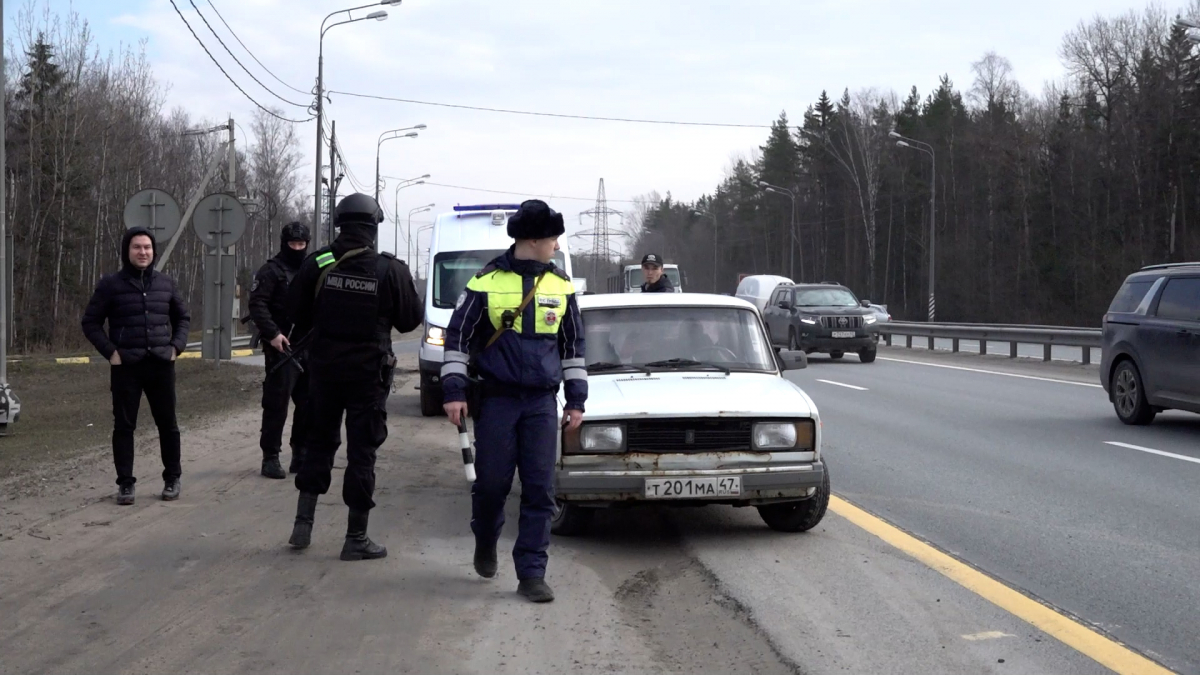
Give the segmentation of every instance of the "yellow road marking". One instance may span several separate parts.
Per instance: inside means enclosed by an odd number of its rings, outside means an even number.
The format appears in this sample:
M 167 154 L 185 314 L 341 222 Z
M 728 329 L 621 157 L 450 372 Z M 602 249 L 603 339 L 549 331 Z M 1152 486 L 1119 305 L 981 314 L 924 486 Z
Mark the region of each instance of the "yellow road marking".
M 86 364 L 90 363 L 90 357 L 61 357 L 56 359 L 56 363 L 61 364 Z
M 240 350 L 232 350 L 231 355 L 235 358 L 252 356 L 254 352 L 250 349 L 242 349 Z
M 200 358 L 201 354 L 199 351 L 195 351 L 191 352 L 183 352 L 176 357 L 179 359 L 191 359 Z
M 1144 674 L 1170 675 L 1171 671 L 1110 638 L 1014 590 L 840 498 L 831 495 L 829 508 L 839 515 L 985 599 L 1117 673 L 1124 675 Z

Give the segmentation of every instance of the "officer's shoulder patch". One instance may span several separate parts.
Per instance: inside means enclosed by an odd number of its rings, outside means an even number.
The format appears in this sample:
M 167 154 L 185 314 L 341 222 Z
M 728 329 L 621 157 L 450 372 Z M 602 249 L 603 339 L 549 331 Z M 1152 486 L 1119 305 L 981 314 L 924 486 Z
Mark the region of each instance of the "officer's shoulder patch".
M 465 301 L 468 295 L 465 289 L 459 296 L 456 302 L 455 307 L 456 310 L 461 308 Z
M 565 280 L 570 281 L 571 277 L 562 269 L 556 266 L 551 268 L 552 273 L 556 275 Z
M 480 278 L 498 269 L 495 264 L 488 264 L 479 271 L 475 276 L 476 278 Z
M 252 292 L 256 291 L 259 286 L 260 281 L 258 277 L 256 276 L 253 280 L 251 286 L 251 292 Z

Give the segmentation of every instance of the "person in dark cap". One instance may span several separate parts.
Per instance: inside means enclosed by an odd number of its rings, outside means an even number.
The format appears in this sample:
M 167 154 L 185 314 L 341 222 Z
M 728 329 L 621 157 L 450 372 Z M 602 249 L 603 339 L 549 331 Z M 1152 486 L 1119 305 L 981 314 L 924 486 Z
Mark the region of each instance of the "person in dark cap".
M 294 403 L 293 424 L 290 437 L 291 454 L 290 471 L 298 474 L 304 452 L 309 416 L 307 408 L 308 394 L 308 379 L 301 356 L 294 357 L 295 362 L 276 367 L 284 358 L 292 342 L 300 342 L 304 337 L 294 331 L 287 310 L 288 289 L 306 256 L 310 237 L 309 229 L 301 222 L 290 222 L 281 230 L 280 251 L 258 270 L 251 287 L 249 302 L 249 315 L 262 339 L 265 368 L 262 402 L 263 414 L 260 435 L 260 447 L 263 454 L 261 473 L 268 478 L 284 480 L 286 475 L 279 460 L 283 433 L 290 401 Z
M 172 277 L 153 269 L 157 245 L 149 230 L 136 226 L 126 231 L 121 242 L 122 268 L 114 274 L 104 276 L 98 284 L 82 317 L 82 329 L 87 338 L 111 365 L 111 388 L 114 422 L 112 445 L 118 485 L 117 505 L 133 505 L 135 497 L 133 468 L 135 452 L 134 436 L 141 397 L 145 394 L 158 431 L 164 481 L 163 500 L 174 500 L 180 497 L 181 441 L 176 416 L 175 359 L 186 349 L 190 320 L 188 309 Z
M 313 333 L 308 337 L 309 405 L 311 420 L 305 456 L 294 482 L 299 492 L 296 518 L 289 544 L 298 549 L 309 547 L 318 497 L 330 488 L 334 458 L 341 441 L 342 418 L 345 414 L 347 457 L 342 496 L 349 509 L 348 525 L 341 560 L 383 559 L 388 551 L 367 538 L 368 515 L 374 504 L 376 452 L 387 438 L 386 402 L 391 390 L 395 361 L 391 341 L 392 328 L 404 333 L 416 329 L 423 321 L 423 309 L 406 264 L 389 254 L 375 252 L 378 225 L 384 217 L 374 198 L 357 192 L 342 199 L 335 209 L 335 223 L 341 230 L 334 242 L 305 260 L 289 288 L 288 302 L 296 333 Z
M 641 292 L 646 293 L 659 292 L 674 293 L 674 287 L 669 279 L 663 272 L 663 266 L 661 257 L 653 253 L 647 253 L 642 260 L 641 265 L 645 280 L 641 287 Z
M 513 552 L 519 593 L 534 602 L 550 602 L 555 596 L 545 580 L 551 522 L 555 514 L 554 475 L 557 436 L 560 426 L 556 393 L 564 386 L 564 423 L 572 429 L 580 427 L 587 392 L 583 326 L 570 277 L 551 262 L 564 228 L 563 217 L 540 200 L 528 200 L 508 219 L 507 230 L 516 243 L 476 274 L 460 296 L 446 332 L 442 379 L 446 414 L 455 426 L 469 413 L 475 422 L 476 454 L 471 526 L 475 539 L 474 568 L 481 577 L 492 578 L 497 574 L 497 544 L 504 522 L 504 507 L 515 472 L 519 472 L 522 489 L 518 532 Z M 468 411 L 467 389 L 470 370 L 478 376 L 478 404 Z

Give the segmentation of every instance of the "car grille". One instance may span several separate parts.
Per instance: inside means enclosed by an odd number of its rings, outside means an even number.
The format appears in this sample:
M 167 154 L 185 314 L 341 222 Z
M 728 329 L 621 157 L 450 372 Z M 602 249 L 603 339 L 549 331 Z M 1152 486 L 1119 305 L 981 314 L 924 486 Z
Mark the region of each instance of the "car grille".
M 660 420 L 642 420 L 632 421 L 627 424 L 627 446 L 629 451 L 637 452 L 684 453 L 722 451 L 749 451 L 751 447 L 752 420 L 670 419 Z
M 823 328 L 836 329 L 855 329 L 862 328 L 864 320 L 862 316 L 822 316 L 821 320 Z

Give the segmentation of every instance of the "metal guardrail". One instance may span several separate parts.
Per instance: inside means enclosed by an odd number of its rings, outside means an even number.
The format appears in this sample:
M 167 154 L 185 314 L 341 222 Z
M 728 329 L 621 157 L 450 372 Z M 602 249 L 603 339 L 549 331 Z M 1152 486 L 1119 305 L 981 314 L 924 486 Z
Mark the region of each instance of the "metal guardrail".
M 249 335 L 244 335 L 242 336 L 234 336 L 231 340 L 231 347 L 236 349 L 239 348 L 247 348 L 251 339 Z M 202 346 L 202 342 L 192 342 L 187 344 L 185 351 L 195 351 L 200 350 Z
M 1043 349 L 1043 361 L 1051 361 L 1052 346 L 1078 347 L 1082 349 L 1082 364 L 1091 364 L 1091 348 L 1102 348 L 1102 329 L 1066 327 L 993 324 L 901 322 L 883 322 L 878 332 L 885 337 L 886 344 L 892 346 L 894 336 L 905 336 L 905 347 L 912 348 L 914 336 L 928 339 L 928 348 L 933 351 L 935 339 L 948 339 L 952 341 L 952 352 L 960 352 L 960 340 L 979 341 L 981 355 L 988 355 L 988 342 L 1009 343 L 1009 358 L 1018 358 L 1018 344 L 1042 345 Z

